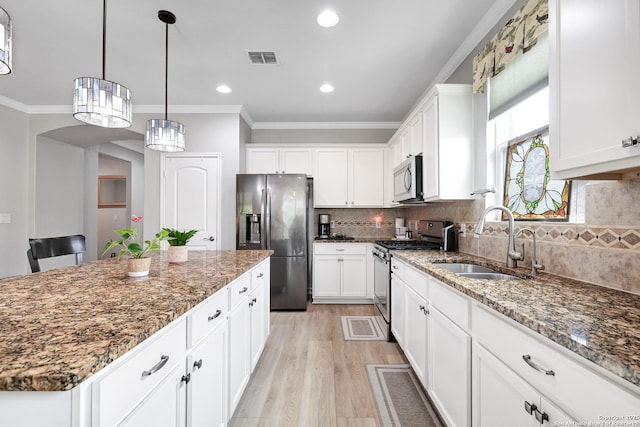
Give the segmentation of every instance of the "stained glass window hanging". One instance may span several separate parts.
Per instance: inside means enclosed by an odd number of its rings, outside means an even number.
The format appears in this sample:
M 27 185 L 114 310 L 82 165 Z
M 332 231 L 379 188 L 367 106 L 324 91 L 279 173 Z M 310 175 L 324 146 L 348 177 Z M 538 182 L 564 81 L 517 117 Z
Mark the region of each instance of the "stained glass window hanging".
M 504 194 L 504 206 L 511 210 L 515 219 L 524 220 L 555 220 L 564 221 L 568 220 L 569 208 L 570 180 L 551 180 L 549 166 L 548 125 L 528 134 L 510 141 L 507 148 Z

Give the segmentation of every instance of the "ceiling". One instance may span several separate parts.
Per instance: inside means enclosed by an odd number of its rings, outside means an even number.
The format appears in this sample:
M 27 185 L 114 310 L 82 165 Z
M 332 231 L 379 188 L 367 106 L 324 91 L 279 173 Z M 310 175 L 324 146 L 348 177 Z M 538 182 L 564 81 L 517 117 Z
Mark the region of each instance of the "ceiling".
M 164 111 L 164 24 L 157 19 L 157 10 L 172 10 L 178 21 L 169 28 L 169 112 L 204 109 L 214 106 L 242 106 L 253 122 L 400 122 L 430 84 L 449 75 L 441 75 L 449 63 L 452 71 L 510 6 L 514 0 L 404 0 L 400 2 L 377 0 L 322 1 L 318 0 L 108 0 L 107 5 L 106 78 L 127 86 L 133 92 L 134 112 L 142 109 Z M 102 2 L 98 0 L 66 0 L 48 1 L 0 0 L 0 5 L 12 16 L 14 47 L 13 72 L 0 78 L 0 103 L 15 103 L 30 112 L 70 109 L 73 82 L 76 77 L 101 77 L 102 39 Z M 275 49 L 281 65 L 251 65 L 246 51 L 252 49 Z M 328 6 L 338 13 L 341 21 L 333 28 L 321 28 L 315 21 L 317 14 Z M 233 88 L 231 94 L 219 94 L 214 88 L 223 83 Z M 318 90 L 326 81 L 334 86 L 335 92 L 327 94 Z

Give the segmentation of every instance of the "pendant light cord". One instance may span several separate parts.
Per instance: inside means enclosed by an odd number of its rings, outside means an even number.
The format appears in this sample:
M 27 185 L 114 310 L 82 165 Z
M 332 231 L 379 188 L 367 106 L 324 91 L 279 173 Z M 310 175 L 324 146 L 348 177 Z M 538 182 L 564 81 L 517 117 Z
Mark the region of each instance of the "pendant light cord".
M 106 5 L 106 0 L 103 0 L 103 22 L 102 45 L 102 80 L 106 80 L 105 76 L 106 74 L 106 14 L 107 16 L 106 10 L 107 6 Z
M 168 23 L 165 23 L 165 41 L 166 39 L 165 46 L 165 120 L 168 120 L 168 46 L 169 48 L 168 39 Z

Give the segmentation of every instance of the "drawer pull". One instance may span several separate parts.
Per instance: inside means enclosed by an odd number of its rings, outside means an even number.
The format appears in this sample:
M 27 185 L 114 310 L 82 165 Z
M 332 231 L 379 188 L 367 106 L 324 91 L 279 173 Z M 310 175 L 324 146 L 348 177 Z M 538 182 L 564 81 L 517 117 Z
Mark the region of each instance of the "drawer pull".
M 547 413 L 545 412 L 541 412 L 537 409 L 535 409 L 534 414 L 536 419 L 541 425 L 544 424 L 544 421 L 549 421 L 549 417 Z
M 194 365 L 194 368 L 200 369 L 202 366 L 202 359 L 198 359 L 200 360 L 194 362 L 193 367 Z
M 191 374 L 189 373 L 187 374 L 182 376 L 181 381 L 185 383 L 186 384 L 188 384 L 190 381 Z
M 217 318 L 221 315 L 222 311 L 219 309 L 217 309 L 214 315 L 208 317 L 208 321 L 211 321 Z
M 148 371 L 143 371 L 142 374 L 143 377 L 152 375 L 153 374 L 163 368 L 168 361 L 170 356 L 166 355 L 162 355 L 160 361 Z
M 346 250 L 343 248 L 339 248 L 335 250 L 339 252 L 343 252 Z
M 257 275 L 257 278 L 261 278 L 265 275 L 262 273 L 261 273 Z
M 400 268 L 396 265 L 392 266 L 393 269 L 397 270 Z
M 522 356 L 523 360 L 530 366 L 536 370 L 547 375 L 554 376 L 555 374 L 553 370 L 546 370 L 532 360 L 530 355 L 527 354 Z
M 248 291 L 248 289 L 246 286 L 242 288 L 239 292 L 239 294 L 240 294 L 244 293 Z
M 525 411 L 530 415 L 532 415 L 534 411 L 538 410 L 537 409 L 537 406 L 526 401 L 525 400 L 524 405 Z

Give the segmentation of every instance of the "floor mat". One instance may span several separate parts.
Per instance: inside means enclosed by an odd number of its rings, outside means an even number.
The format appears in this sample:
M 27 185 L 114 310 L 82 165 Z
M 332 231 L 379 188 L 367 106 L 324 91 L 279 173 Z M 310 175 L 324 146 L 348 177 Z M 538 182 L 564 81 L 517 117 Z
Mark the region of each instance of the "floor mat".
M 375 316 L 341 316 L 344 338 L 346 340 L 385 340 L 384 334 L 377 322 Z
M 367 371 L 374 398 L 382 427 L 443 427 L 443 426 L 422 389 L 419 382 L 410 366 L 406 364 L 398 365 L 367 365 Z

